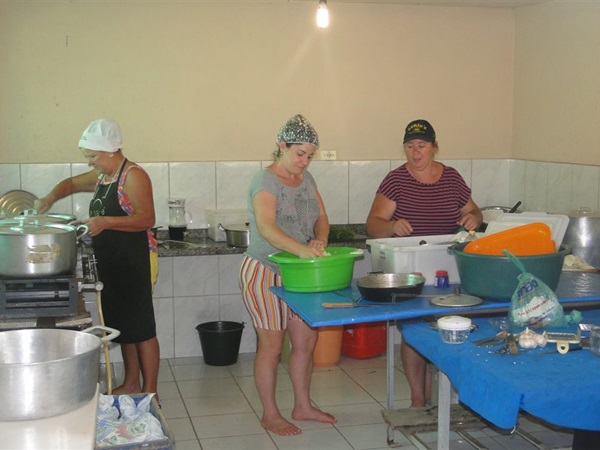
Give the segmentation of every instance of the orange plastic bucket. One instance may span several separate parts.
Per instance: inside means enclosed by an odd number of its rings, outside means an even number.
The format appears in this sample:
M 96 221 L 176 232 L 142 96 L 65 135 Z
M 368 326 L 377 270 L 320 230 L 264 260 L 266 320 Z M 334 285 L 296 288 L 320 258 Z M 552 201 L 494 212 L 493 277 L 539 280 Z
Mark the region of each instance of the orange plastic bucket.
M 331 326 L 327 327 L 320 327 L 318 330 L 318 338 L 313 357 L 313 367 L 327 367 L 335 365 L 340 362 L 344 328 L 343 326 Z

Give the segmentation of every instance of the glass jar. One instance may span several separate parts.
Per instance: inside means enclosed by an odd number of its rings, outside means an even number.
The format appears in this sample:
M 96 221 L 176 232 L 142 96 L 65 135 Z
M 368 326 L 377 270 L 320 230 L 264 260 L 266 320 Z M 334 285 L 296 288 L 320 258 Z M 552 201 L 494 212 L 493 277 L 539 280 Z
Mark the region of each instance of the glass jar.
M 471 319 L 466 317 L 456 316 L 445 316 L 437 320 L 437 325 L 441 339 L 446 343 L 451 344 L 462 344 L 467 340 L 471 330 Z

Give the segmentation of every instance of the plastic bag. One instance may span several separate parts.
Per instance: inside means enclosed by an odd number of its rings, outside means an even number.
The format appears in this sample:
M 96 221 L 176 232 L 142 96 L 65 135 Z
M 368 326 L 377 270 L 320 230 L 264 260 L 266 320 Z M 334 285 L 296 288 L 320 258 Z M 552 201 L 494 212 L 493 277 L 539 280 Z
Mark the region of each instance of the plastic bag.
M 510 252 L 504 249 L 504 254 L 508 256 L 511 260 L 522 272 L 518 277 L 519 282 L 512 296 L 508 314 L 511 324 L 515 327 L 528 327 L 536 329 L 550 327 L 565 326 L 567 322 L 564 313 L 562 306 L 558 301 L 556 294 L 542 281 L 530 273 L 527 272 L 525 266 Z

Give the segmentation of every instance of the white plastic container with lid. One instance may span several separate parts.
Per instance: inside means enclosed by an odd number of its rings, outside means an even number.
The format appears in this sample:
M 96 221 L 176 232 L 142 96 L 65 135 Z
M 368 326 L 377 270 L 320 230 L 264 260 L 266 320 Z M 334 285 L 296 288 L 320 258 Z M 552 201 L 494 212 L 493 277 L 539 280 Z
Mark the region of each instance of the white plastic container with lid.
M 446 316 L 438 319 L 437 324 L 440 336 L 445 343 L 454 344 L 459 344 L 463 343 L 467 340 L 471 330 L 471 320 L 472 319 L 460 316 Z
M 367 239 L 365 243 L 371 247 L 372 272 L 397 273 L 406 273 L 419 272 L 426 278 L 425 285 L 434 285 L 436 270 L 447 270 L 450 283 L 459 283 L 460 279 L 455 259 L 447 250 L 454 235 L 440 235 L 405 237 L 373 239 Z
M 524 213 L 513 214 L 505 213 L 501 214 L 493 221 L 488 224 L 485 232 L 485 236 L 509 229 L 533 223 L 544 223 L 550 228 L 552 237 L 558 250 L 562 242 L 569 224 L 569 217 L 563 214 L 550 214 L 543 212 L 522 212 Z

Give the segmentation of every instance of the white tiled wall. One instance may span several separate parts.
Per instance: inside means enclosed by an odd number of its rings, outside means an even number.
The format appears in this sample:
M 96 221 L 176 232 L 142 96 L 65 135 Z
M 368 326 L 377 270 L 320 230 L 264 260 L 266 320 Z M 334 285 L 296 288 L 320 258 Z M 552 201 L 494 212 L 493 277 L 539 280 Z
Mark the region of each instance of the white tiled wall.
M 563 212 L 582 206 L 599 209 L 600 187 L 600 167 L 568 164 L 513 160 L 441 160 L 457 169 L 472 188 L 474 199 L 479 206 L 511 206 L 518 201 L 522 201 L 521 210 Z M 167 198 L 172 197 L 186 198 L 186 210 L 191 214 L 190 228 L 206 228 L 208 223 L 206 209 L 245 208 L 247 187 L 251 177 L 269 161 L 242 161 L 238 162 L 197 162 L 141 163 L 152 179 L 158 226 L 166 226 L 168 222 Z M 404 162 L 400 160 L 377 161 L 313 161 L 309 169 L 317 182 L 332 224 L 364 223 L 377 187 L 387 172 Z M 0 194 L 15 189 L 27 190 L 39 197 L 44 195 L 58 182 L 64 178 L 87 170 L 86 164 L 0 164 Z M 90 194 L 84 193 L 59 201 L 53 208 L 53 212 L 72 213 L 81 218 L 86 216 Z
M 246 323 L 240 352 L 251 352 L 255 350 L 256 338 L 237 285 L 237 273 L 242 255 L 221 255 L 216 256 L 160 258 L 160 273 L 154 296 L 161 353 L 163 358 L 201 355 L 200 339 L 195 328 L 200 323 L 216 320 L 226 320 Z M 474 201 L 481 206 L 511 206 L 518 201 L 522 201 L 521 211 L 565 212 L 583 206 L 599 209 L 600 187 L 600 167 L 515 160 L 475 160 L 442 160 L 458 170 L 472 188 Z M 158 225 L 167 225 L 168 215 L 167 200 L 170 196 L 185 198 L 192 219 L 191 228 L 205 228 L 207 223 L 206 209 L 245 208 L 248 180 L 269 161 L 239 162 L 198 162 L 142 163 L 152 178 Z M 401 164 L 400 160 L 384 161 L 313 161 L 309 169 L 317 181 L 332 224 L 364 223 L 377 186 L 389 170 Z M 38 196 L 45 195 L 56 183 L 64 178 L 87 170 L 86 164 L 0 164 L 0 195 L 14 189 L 27 190 Z M 76 214 L 80 218 L 86 217 L 90 194 L 84 193 L 58 202 L 52 211 Z M 356 261 L 354 277 L 366 276 L 370 269 L 370 257 L 368 253 L 363 260 Z M 95 317 L 95 295 L 85 301 Z M 118 350 L 113 348 L 111 358 L 118 361 L 120 357 Z

